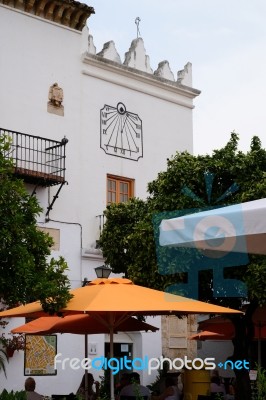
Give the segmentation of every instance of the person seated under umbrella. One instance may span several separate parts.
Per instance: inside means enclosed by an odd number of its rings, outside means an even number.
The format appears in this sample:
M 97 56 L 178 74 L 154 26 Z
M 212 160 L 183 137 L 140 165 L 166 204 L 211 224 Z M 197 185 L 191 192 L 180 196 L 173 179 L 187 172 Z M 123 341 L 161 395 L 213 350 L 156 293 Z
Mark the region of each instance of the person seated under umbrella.
M 24 387 L 25 385 L 26 396 L 27 400 L 43 400 L 44 396 L 36 392 L 35 393 L 36 383 L 33 377 L 28 377 L 25 381 Z
M 99 386 L 100 386 L 99 382 L 95 381 L 93 375 L 90 373 L 88 373 L 88 399 L 91 400 L 95 400 L 98 398 L 99 394 Z M 84 374 L 81 382 L 77 391 L 76 395 L 81 397 L 85 399 L 85 381 L 86 377 L 85 374 Z M 95 384 L 95 392 L 93 389 L 93 384 Z
M 119 398 L 121 400 L 133 400 L 141 398 L 145 400 L 149 400 L 151 398 L 151 394 L 148 388 L 147 387 L 140 384 L 140 375 L 136 372 L 132 372 L 130 375 L 130 384 L 127 385 L 121 390 Z

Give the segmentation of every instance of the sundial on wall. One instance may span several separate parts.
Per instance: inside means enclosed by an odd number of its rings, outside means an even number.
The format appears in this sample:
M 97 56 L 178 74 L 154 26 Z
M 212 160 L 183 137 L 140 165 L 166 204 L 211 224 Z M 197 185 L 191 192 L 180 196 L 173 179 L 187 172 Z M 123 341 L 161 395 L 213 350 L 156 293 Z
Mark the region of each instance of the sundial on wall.
M 127 111 L 126 107 L 123 103 L 119 102 L 116 107 L 105 105 L 100 111 L 100 147 L 108 154 L 137 161 L 139 158 L 143 157 L 143 146 L 142 125 L 142 121 L 137 114 Z

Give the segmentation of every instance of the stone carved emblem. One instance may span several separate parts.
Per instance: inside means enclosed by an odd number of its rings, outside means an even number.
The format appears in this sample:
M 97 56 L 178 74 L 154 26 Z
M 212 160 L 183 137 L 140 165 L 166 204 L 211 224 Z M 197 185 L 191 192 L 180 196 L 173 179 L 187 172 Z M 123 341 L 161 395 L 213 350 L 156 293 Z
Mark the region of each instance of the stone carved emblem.
M 48 112 L 63 116 L 64 114 L 64 106 L 62 105 L 63 99 L 63 89 L 58 86 L 58 83 L 54 83 L 54 84 L 50 86 L 48 97 L 49 101 L 48 100 L 47 110 Z

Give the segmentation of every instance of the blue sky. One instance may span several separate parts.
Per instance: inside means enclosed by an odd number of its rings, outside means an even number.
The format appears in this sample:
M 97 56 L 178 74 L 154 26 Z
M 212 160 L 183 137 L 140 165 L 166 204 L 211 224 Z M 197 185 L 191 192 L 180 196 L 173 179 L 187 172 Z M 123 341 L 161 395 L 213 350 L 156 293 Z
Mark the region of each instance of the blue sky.
M 231 131 L 236 131 L 240 137 L 240 150 L 248 151 L 251 136 L 258 135 L 266 148 L 266 103 L 265 99 L 266 87 L 266 0 L 260 0 L 143 0 L 86 0 L 87 4 L 94 7 L 96 14 L 89 18 L 88 25 L 98 52 L 102 49 L 104 43 L 113 40 L 123 62 L 125 52 L 129 49 L 131 42 L 137 35 L 135 20 L 138 16 L 141 20 L 139 27 L 146 51 L 149 56 L 152 69 L 156 71 L 159 61 L 168 60 L 172 71 L 176 77 L 177 71 L 182 69 L 187 62 L 191 62 L 193 70 L 193 86 L 203 93 L 194 101 L 195 107 L 193 112 L 194 134 L 194 152 L 202 154 L 211 153 L 213 149 L 223 147 L 229 139 Z

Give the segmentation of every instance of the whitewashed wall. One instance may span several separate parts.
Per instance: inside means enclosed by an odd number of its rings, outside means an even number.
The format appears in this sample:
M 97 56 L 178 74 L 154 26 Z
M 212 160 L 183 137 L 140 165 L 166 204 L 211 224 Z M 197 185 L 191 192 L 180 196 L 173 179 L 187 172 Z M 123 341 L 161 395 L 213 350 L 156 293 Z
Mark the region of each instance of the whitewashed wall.
M 216 341 L 209 340 L 205 340 L 207 341 L 202 341 L 197 353 L 199 357 L 203 359 L 208 357 L 215 358 L 215 362 L 217 366 L 217 370 L 219 371 L 219 375 L 224 378 L 232 377 L 236 376 L 229 366 L 228 369 L 220 368 L 218 365 L 220 362 L 224 364 L 227 360 L 227 358 L 232 356 L 234 350 L 233 345 L 231 340 L 214 340 Z
M 103 263 L 101 256 L 89 253 L 98 237 L 98 222 L 95 216 L 102 213 L 106 205 L 106 173 L 135 179 L 135 193 L 137 197 L 145 198 L 147 183 L 156 178 L 158 172 L 166 168 L 166 159 L 177 151 L 193 151 L 192 130 L 192 120 L 193 98 L 198 94 L 189 87 L 176 84 L 167 63 L 163 63 L 155 74 L 147 74 L 147 70 L 135 71 L 132 56 L 135 50 L 141 59 L 136 65 L 141 69 L 144 61 L 147 66 L 148 59 L 142 40 L 137 41 L 127 56 L 127 66 L 114 63 L 115 46 L 111 44 L 100 55 L 108 59 L 96 57 L 91 36 L 88 43 L 88 28 L 81 33 L 31 15 L 0 5 L 0 52 L 1 56 L 0 69 L 1 84 L 0 99 L 0 127 L 37 136 L 59 140 L 66 136 L 69 141 L 66 148 L 66 177 L 68 184 L 64 186 L 50 213 L 50 222 L 46 222 L 44 214 L 58 187 L 49 188 L 37 188 L 37 196 L 45 211 L 38 219 L 39 226 L 60 229 L 60 248 L 53 255 L 64 255 L 69 265 L 69 276 L 73 287 L 79 287 L 84 277 L 91 279 L 95 278 L 94 268 Z M 123 102 L 129 111 L 139 115 L 143 124 L 143 157 L 138 162 L 108 155 L 100 148 L 100 110 L 106 104 L 115 107 L 118 102 Z M 54 377 L 36 377 L 38 391 L 47 395 L 54 393 L 68 393 L 76 390 L 82 375 L 79 371 L 67 371 Z M 23 352 L 16 353 L 7 366 L 7 379 L 1 373 L 0 390 L 4 388 L 17 390 L 23 388 L 25 378 L 23 374 Z M 135 354 L 139 356 L 159 357 L 161 353 L 161 332 L 154 334 L 145 334 L 135 337 Z M 47 112 L 48 90 L 55 81 L 64 90 L 64 117 Z M 84 344 L 82 338 L 69 335 L 58 336 L 58 351 L 77 356 L 83 354 Z M 180 82 L 189 86 L 191 79 L 191 69 L 189 64 L 178 76 Z M 96 339 L 99 344 L 98 350 L 103 352 L 104 338 L 102 334 Z M 146 385 L 156 378 L 144 375 L 143 381 Z M 21 319 L 10 323 L 10 327 L 21 324 Z

